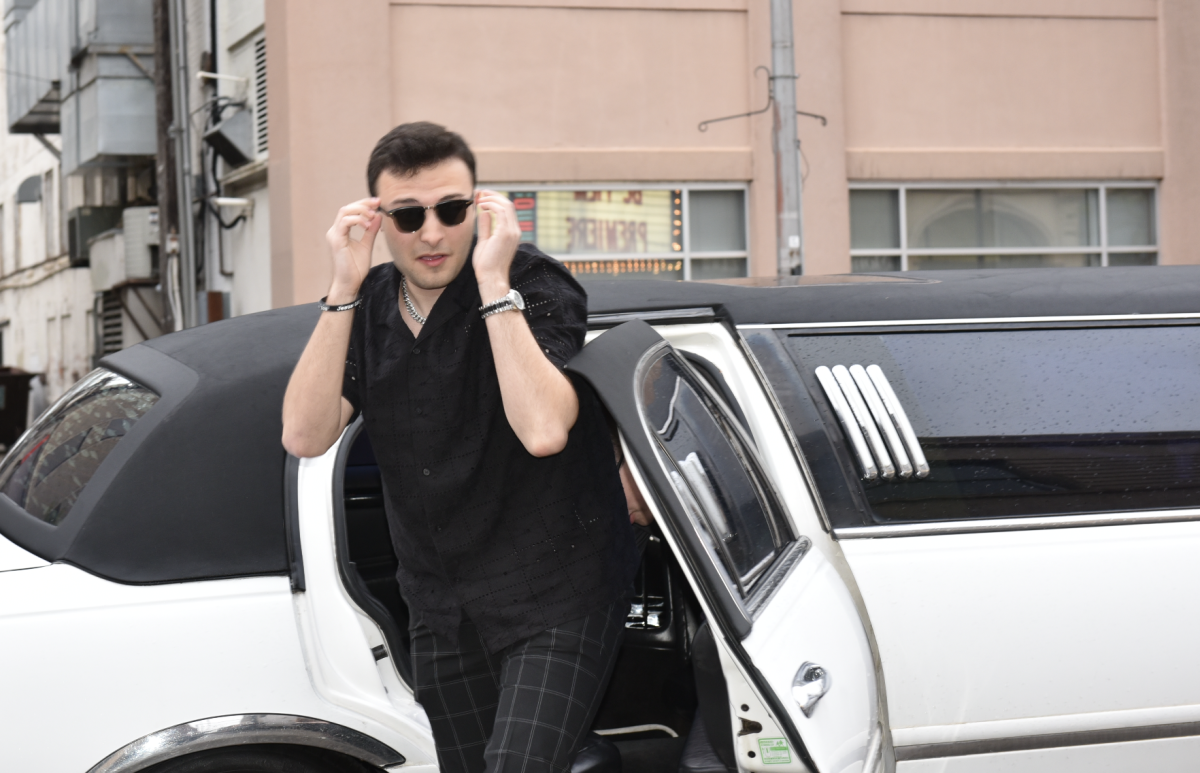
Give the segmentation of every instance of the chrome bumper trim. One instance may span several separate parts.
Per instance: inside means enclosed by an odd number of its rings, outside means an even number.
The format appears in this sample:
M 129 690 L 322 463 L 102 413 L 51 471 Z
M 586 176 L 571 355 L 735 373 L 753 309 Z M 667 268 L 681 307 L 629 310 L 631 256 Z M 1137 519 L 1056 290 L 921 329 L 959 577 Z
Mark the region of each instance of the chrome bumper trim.
M 405 757 L 380 741 L 356 730 L 320 719 L 276 714 L 244 714 L 207 718 L 161 730 L 141 738 L 118 750 L 90 769 L 87 773 L 136 773 L 161 762 L 203 750 L 257 743 L 286 744 L 317 747 L 345 754 L 381 768 L 404 764 Z
M 908 761 L 1070 747 L 1108 744 L 1200 736 L 1200 721 L 1171 724 L 1070 732 L 1031 736 L 900 746 L 895 747 L 896 761 Z
M 1010 531 L 1036 530 L 1200 521 L 1200 510 L 1196 509 L 1173 511 L 1120 512 L 1114 513 L 970 520 L 947 522 L 884 524 L 875 526 L 834 528 L 834 536 L 839 539 L 863 539 Z

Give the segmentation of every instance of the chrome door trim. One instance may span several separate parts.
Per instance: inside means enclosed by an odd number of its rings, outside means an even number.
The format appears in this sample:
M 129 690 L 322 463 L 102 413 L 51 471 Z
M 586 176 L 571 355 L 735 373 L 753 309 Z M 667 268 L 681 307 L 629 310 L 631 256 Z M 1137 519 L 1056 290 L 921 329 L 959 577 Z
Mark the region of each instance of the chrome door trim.
M 897 412 L 885 406 L 884 394 L 879 391 L 873 378 L 860 364 L 850 365 L 849 372 L 858 388 L 887 444 L 888 448 L 895 459 L 896 471 L 900 477 L 905 479 L 913 477 L 914 469 L 897 428 Z M 882 383 L 886 383 L 886 379 L 878 365 L 871 365 L 872 373 L 877 373 Z M 898 399 L 894 405 L 899 407 Z
M 589 314 L 587 321 L 589 328 L 598 327 L 613 327 L 634 320 L 639 320 L 654 324 L 690 322 L 708 322 L 714 320 L 717 312 L 711 307 L 691 307 L 673 309 Z
M 1075 515 L 1023 517 L 924 523 L 884 524 L 874 526 L 834 528 L 834 536 L 840 539 L 878 538 L 1008 531 L 1038 530 L 1103 526 L 1200 521 L 1200 509 L 1102 513 Z
M 764 329 L 807 329 L 944 325 L 1062 322 L 1099 322 L 1157 320 L 1179 320 L 1200 319 L 1200 313 L 1170 313 L 1162 314 L 1064 316 L 965 318 L 898 320 L 803 323 L 744 324 L 737 326 L 739 330 Z
M 829 368 L 822 366 L 815 369 L 815 375 L 825 392 L 833 409 L 849 438 L 862 470 L 862 477 L 866 480 L 874 480 L 879 477 L 879 470 L 875 463 L 858 419 L 844 393 L 841 385 Z
M 882 744 L 883 736 L 881 723 L 877 722 L 870 735 L 867 746 L 867 750 L 862 770 L 862 773 L 875 773 L 883 760 L 882 751 Z
M 854 416 L 865 435 L 870 449 L 877 463 L 879 476 L 887 480 L 893 479 L 896 474 L 896 469 L 888 453 L 882 436 L 865 401 L 848 369 L 843 365 L 833 365 L 831 371 L 851 409 Z
M 878 364 L 872 364 L 865 369 L 866 381 L 875 388 L 887 414 L 902 438 L 912 458 L 911 464 L 917 478 L 926 478 L 931 472 L 919 441 L 903 407 L 886 376 Z
M 204 750 L 258 743 L 284 744 L 317 747 L 345 754 L 381 768 L 404 764 L 405 757 L 382 742 L 357 730 L 320 719 L 280 714 L 241 714 L 206 718 L 164 729 L 143 737 L 116 751 L 91 768 L 87 773 L 136 773 L 161 762 Z
M 1077 746 L 1109 744 L 1200 736 L 1200 721 L 1169 724 L 1067 732 L 1039 735 L 978 740 L 895 746 L 896 761 L 907 761 L 1072 747 Z

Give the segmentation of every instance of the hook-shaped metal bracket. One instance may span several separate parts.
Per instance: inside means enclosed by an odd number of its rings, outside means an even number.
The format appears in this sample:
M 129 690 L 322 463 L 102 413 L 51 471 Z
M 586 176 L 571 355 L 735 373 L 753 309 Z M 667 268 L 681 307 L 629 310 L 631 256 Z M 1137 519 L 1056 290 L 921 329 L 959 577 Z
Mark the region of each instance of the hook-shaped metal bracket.
M 756 111 L 706 120 L 699 123 L 697 128 L 701 132 L 707 132 L 709 124 L 713 123 L 741 118 L 749 117 L 767 112 L 771 107 L 773 103 L 773 94 L 770 88 L 775 78 L 770 69 L 765 66 L 760 65 L 754 69 L 754 76 L 761 70 L 767 72 L 769 89 L 767 102 L 764 107 Z
M 809 117 L 820 121 L 822 126 L 827 126 L 827 120 L 825 116 L 817 114 L 810 113 L 803 111 L 797 110 L 797 114 L 803 116 Z
M 697 127 L 700 132 L 706 132 L 710 124 L 730 120 L 750 117 L 767 112 L 772 106 L 774 101 L 773 92 L 773 81 L 778 78 L 795 79 L 799 77 L 795 75 L 783 76 L 775 76 L 767 66 L 760 65 L 753 70 L 755 75 L 761 70 L 767 73 L 769 90 L 767 104 L 761 109 L 745 113 L 711 119 L 700 122 Z M 827 120 L 825 116 L 798 110 L 796 114 L 820 120 L 822 127 L 827 126 Z

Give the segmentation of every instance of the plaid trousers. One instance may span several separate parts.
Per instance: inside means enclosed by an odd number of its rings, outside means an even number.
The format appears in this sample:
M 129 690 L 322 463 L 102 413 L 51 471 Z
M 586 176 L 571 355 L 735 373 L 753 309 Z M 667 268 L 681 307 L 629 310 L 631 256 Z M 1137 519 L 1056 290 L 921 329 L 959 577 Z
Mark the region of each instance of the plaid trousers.
M 415 693 L 431 722 L 441 773 L 562 773 L 570 769 L 576 749 L 590 728 L 610 676 L 623 635 L 628 602 L 623 598 L 582 618 L 542 632 L 495 653 L 489 653 L 474 625 L 464 617 L 456 646 L 418 622 L 410 632 Z

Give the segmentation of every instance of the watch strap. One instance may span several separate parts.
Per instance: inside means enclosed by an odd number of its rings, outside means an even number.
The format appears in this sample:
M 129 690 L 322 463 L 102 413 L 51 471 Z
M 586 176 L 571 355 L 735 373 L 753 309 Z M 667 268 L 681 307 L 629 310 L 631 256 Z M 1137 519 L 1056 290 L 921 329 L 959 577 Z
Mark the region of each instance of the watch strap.
M 493 314 L 511 310 L 520 310 L 524 308 L 523 298 L 517 290 L 514 288 L 499 299 L 483 305 L 478 308 L 481 313 L 481 318 L 485 318 Z
M 509 298 L 503 298 L 498 301 L 481 307 L 481 319 L 485 319 L 489 316 L 511 310 L 517 310 L 518 307 Z

